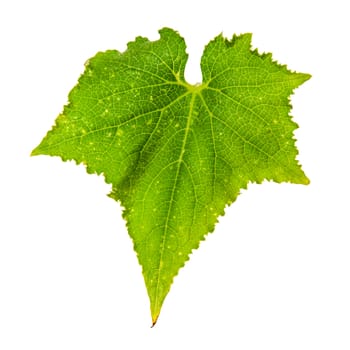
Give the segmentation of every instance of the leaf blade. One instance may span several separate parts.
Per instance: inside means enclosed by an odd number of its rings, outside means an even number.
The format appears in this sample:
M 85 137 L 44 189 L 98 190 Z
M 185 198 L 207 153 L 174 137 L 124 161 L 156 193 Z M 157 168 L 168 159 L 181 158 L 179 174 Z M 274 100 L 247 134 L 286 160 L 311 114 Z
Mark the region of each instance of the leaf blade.
M 294 133 L 297 126 L 289 114 L 291 108 L 289 98 L 294 89 L 311 77 L 307 74 L 295 73 L 273 61 L 270 54 L 261 54 L 251 50 L 251 34 L 244 34 L 228 40 L 219 35 L 206 46 L 201 61 L 203 84 L 193 86 L 186 83 L 184 73 L 187 57 L 184 39 L 173 30 L 165 28 L 160 31 L 160 39 L 152 42 L 139 36 L 124 52 L 110 51 L 99 53 L 87 62 L 85 71 L 69 95 L 69 102 L 57 119 L 54 127 L 32 153 L 60 156 L 64 160 L 72 160 L 85 164 L 89 173 L 103 174 L 107 182 L 112 184 L 111 197 L 121 202 L 124 208 L 123 215 L 142 269 L 150 301 L 152 324 L 156 323 L 165 298 L 177 273 L 208 233 L 213 231 L 219 216 L 224 214 L 225 207 L 235 201 L 241 189 L 246 188 L 249 182 L 260 183 L 265 180 L 305 184 L 309 182 L 296 159 L 298 152 L 295 146 Z

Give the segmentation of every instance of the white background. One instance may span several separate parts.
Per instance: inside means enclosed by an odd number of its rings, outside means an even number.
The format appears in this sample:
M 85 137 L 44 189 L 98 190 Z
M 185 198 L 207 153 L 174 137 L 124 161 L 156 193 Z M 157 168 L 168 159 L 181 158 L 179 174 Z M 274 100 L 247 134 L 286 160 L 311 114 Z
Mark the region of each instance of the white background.
M 350 327 L 349 120 L 349 12 L 344 1 L 222 1 L 86 1 L 13 1 L 1 2 L 0 9 L 0 273 L 0 350 L 105 349 L 266 349 L 273 350 L 350 349 Z M 300 127 L 296 134 L 300 161 L 311 182 L 309 186 L 267 183 L 250 186 L 226 212 L 215 230 L 194 254 L 176 279 L 163 307 L 157 326 L 151 330 L 148 300 L 141 273 L 117 203 L 105 196 L 110 190 L 101 177 L 86 174 L 84 167 L 49 157 L 28 157 L 31 151 L 51 127 L 83 69 L 85 61 L 99 51 L 109 49 L 125 50 L 127 42 L 140 35 L 156 40 L 163 25 L 175 28 L 186 40 L 190 57 L 185 75 L 192 84 L 201 80 L 199 62 L 204 45 L 222 31 L 229 38 L 234 33 L 253 32 L 253 45 L 261 52 L 272 52 L 274 58 L 291 69 L 312 74 L 313 78 L 295 91 L 293 98 L 293 114 Z

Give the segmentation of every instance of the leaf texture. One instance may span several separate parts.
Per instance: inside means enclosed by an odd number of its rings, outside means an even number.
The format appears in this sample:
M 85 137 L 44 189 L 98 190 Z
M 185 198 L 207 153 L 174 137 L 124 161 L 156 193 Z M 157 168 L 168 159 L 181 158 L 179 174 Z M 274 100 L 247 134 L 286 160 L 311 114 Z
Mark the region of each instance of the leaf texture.
M 130 43 L 124 53 L 112 50 L 97 54 L 86 63 L 85 71 L 69 95 L 69 102 L 57 119 L 54 127 L 32 153 L 51 155 L 85 164 L 89 173 L 103 174 L 106 180 L 113 188 L 111 196 L 125 207 L 123 214 L 141 266 L 150 300 L 152 320 L 155 324 L 174 277 L 206 234 L 213 231 L 219 216 L 224 214 L 224 208 L 236 199 L 240 191 L 250 182 L 260 183 L 265 180 L 305 184 L 309 182 L 296 159 L 297 153 L 293 133 L 297 126 L 289 114 L 291 108 L 289 98 L 295 88 L 310 78 L 310 75 L 292 72 L 273 61 L 270 54 L 261 54 L 251 50 L 251 34 L 235 36 L 230 41 L 219 35 L 205 47 L 201 62 L 203 83 L 191 86 L 183 79 L 187 58 L 185 41 L 174 30 L 165 28 L 160 31 L 160 39 L 153 42 L 141 37 Z

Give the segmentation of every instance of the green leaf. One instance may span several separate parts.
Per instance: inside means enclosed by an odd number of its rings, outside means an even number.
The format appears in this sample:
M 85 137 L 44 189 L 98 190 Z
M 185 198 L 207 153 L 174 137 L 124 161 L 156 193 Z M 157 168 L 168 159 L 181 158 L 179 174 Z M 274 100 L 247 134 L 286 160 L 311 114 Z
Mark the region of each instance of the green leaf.
M 187 58 L 185 42 L 176 31 L 165 28 L 160 31 L 160 39 L 152 42 L 145 38 L 139 37 L 129 44 L 126 52 L 110 51 L 99 53 L 87 62 L 85 71 L 69 95 L 69 103 L 58 117 L 53 128 L 31 155 L 45 154 L 86 164 L 88 173 L 103 174 L 107 182 L 113 185 L 111 196 L 125 207 L 123 214 L 141 266 L 150 300 L 152 320 L 154 325 L 174 277 L 206 234 L 213 231 L 219 215 L 224 215 L 224 208 L 233 202 L 249 182 L 260 183 L 265 180 L 303 184 L 310 183 L 296 160 L 297 152 L 293 133 L 297 126 L 291 119 L 289 97 L 295 88 L 310 78 L 310 75 L 292 72 L 273 61 L 270 54 L 259 54 L 251 49 L 251 34 L 235 36 L 229 41 L 219 35 L 205 47 L 201 62 L 203 83 L 191 86 L 183 79 Z

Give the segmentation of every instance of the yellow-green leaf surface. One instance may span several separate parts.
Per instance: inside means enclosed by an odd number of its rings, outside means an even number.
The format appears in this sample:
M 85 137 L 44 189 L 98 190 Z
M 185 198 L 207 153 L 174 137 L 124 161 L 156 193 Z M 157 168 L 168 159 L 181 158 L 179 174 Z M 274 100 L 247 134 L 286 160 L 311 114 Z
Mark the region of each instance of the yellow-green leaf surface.
M 236 199 L 240 191 L 250 182 L 260 183 L 264 180 L 305 184 L 309 182 L 296 159 L 297 153 L 293 132 L 298 126 L 291 120 L 289 97 L 295 88 L 311 77 L 307 74 L 294 73 L 273 61 L 270 54 L 261 54 L 251 50 L 251 34 L 244 34 L 228 40 L 219 35 L 206 46 L 201 61 L 203 83 L 191 86 L 183 79 L 187 58 L 185 41 L 175 31 L 165 28 L 160 31 L 160 39 L 153 42 L 141 37 L 129 43 L 126 52 L 110 51 L 102 52 L 87 61 L 85 71 L 69 95 L 69 102 L 39 146 L 33 150 L 32 155 L 46 154 L 86 164 L 88 173 L 103 174 L 107 182 L 113 185 L 111 196 L 125 207 L 123 214 L 139 260 L 150 300 L 152 320 L 154 325 L 174 277 L 207 233 L 213 231 L 219 216 L 224 214 L 224 208 Z

